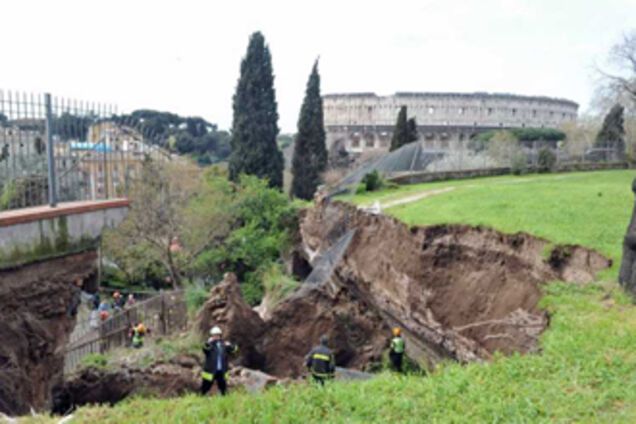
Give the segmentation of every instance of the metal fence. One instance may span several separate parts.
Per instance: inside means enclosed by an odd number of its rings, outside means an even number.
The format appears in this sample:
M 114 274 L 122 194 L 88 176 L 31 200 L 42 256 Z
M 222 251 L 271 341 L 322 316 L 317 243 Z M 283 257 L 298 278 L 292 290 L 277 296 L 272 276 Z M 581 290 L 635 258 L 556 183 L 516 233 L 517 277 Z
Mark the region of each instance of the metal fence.
M 110 318 L 99 324 L 98 328 L 71 344 L 65 351 L 65 373 L 71 372 L 81 363 L 83 358 L 90 354 L 103 354 L 113 349 L 130 345 L 130 330 L 135 323 L 143 323 L 150 331 L 147 337 L 151 338 L 157 335 L 166 335 L 181 331 L 186 330 L 188 314 L 183 291 L 175 291 L 173 292 L 166 292 L 138 303 L 134 306 L 117 313 Z
M 156 136 L 140 129 L 139 122 L 128 121 L 117 113 L 117 108 L 113 105 L 71 100 L 52 96 L 48 94 L 29 94 L 0 90 L 0 210 L 20 208 L 49 204 L 54 207 L 58 202 L 106 199 L 125 196 L 134 178 L 139 172 L 144 161 L 149 159 L 170 160 L 172 154 L 158 145 Z

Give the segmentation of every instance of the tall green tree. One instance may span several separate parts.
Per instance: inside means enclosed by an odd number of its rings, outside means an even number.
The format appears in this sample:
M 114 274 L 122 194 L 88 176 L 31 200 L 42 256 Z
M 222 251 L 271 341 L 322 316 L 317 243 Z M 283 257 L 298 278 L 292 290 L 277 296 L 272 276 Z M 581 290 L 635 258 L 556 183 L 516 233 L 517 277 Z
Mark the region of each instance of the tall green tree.
M 410 143 L 414 141 L 417 141 L 418 137 L 418 134 L 417 125 L 415 117 L 411 118 L 407 121 L 407 128 L 408 132 L 407 143 Z
M 407 119 L 407 106 L 402 106 L 399 111 L 395 127 L 393 133 L 391 142 L 390 151 L 396 150 L 409 142 L 409 131 Z
M 613 148 L 621 158 L 625 156 L 625 142 L 624 138 L 625 134 L 624 123 L 624 107 L 619 104 L 615 104 L 605 117 L 602 127 L 597 136 L 595 144 L 600 147 L 604 147 Z
M 267 178 L 271 187 L 283 188 L 283 178 L 284 158 L 277 146 L 276 140 L 279 130 L 277 123 L 278 119 L 277 105 L 275 95 L 271 55 L 263 35 L 259 32 L 255 32 L 250 38 L 247 52 L 241 63 L 240 76 L 233 100 L 233 119 L 231 147 L 232 151 L 229 160 L 229 176 L 232 181 L 238 181 L 241 174 L 247 174 L 254 175 L 260 178 Z
M 293 178 L 291 192 L 293 196 L 307 200 L 311 199 L 321 181 L 321 174 L 327 167 L 328 154 L 325 142 L 325 133 L 323 121 L 323 104 L 320 92 L 320 76 L 318 70 L 318 60 L 315 61 L 307 84 L 306 91 L 298 122 L 298 132 L 295 144 L 292 165 Z

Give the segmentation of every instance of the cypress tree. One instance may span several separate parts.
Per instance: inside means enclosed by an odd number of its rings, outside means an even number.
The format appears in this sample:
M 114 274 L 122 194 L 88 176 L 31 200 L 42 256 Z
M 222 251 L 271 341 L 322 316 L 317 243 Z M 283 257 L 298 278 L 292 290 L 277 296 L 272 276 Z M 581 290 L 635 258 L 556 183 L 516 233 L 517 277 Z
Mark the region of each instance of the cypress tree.
M 625 144 L 624 137 L 625 133 L 624 126 L 624 107 L 619 104 L 615 104 L 605 117 L 602 127 L 596 138 L 596 146 L 601 147 L 613 148 L 618 154 L 620 158 L 624 158 L 625 152 Z
M 408 136 L 407 139 L 407 143 L 410 143 L 418 140 L 418 134 L 417 125 L 415 117 L 408 119 L 407 126 L 407 132 Z
M 395 127 L 393 133 L 391 142 L 390 151 L 393 151 L 408 143 L 409 132 L 407 118 L 407 106 L 402 106 L 399 111 Z
M 305 96 L 301 109 L 298 122 L 298 132 L 296 138 L 292 163 L 293 178 L 291 192 L 293 196 L 307 200 L 312 198 L 317 187 L 320 183 L 321 173 L 326 169 L 328 155 L 325 142 L 325 133 L 323 121 L 323 105 L 320 93 L 320 76 L 318 72 L 318 60 L 316 60 L 307 83 Z
M 251 35 L 246 55 L 241 62 L 240 76 L 233 99 L 233 117 L 231 147 L 232 151 L 229 160 L 229 176 L 232 181 L 237 181 L 241 173 L 255 175 L 261 178 L 267 178 L 271 187 L 282 188 L 284 163 L 283 154 L 279 151 L 276 141 L 279 130 L 277 125 L 278 115 L 273 83 L 274 79 L 270 52 L 263 35 L 258 31 Z

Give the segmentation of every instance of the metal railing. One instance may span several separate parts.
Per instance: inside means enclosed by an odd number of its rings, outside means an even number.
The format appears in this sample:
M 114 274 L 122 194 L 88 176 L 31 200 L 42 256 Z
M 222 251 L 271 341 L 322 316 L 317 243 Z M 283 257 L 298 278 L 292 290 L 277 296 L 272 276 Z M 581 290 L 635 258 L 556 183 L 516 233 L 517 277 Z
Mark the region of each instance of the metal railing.
M 65 350 L 65 373 L 71 372 L 81 364 L 84 357 L 91 354 L 103 354 L 115 348 L 129 346 L 130 342 L 129 332 L 134 324 L 143 323 L 150 331 L 148 339 L 158 335 L 166 335 L 185 330 L 187 326 L 188 314 L 183 291 L 176 291 L 172 292 L 165 292 L 138 303 L 131 307 L 118 312 L 108 319 L 98 324 L 98 328 L 75 341 Z
M 147 130 L 140 130 L 140 122 L 127 121 L 117 114 L 117 108 L 112 105 L 70 100 L 52 96 L 48 94 L 39 95 L 0 90 L 0 210 L 46 205 L 54 206 L 59 202 L 108 199 L 125 196 L 145 160 L 170 160 L 172 156 L 169 151 L 159 146 L 158 138 Z

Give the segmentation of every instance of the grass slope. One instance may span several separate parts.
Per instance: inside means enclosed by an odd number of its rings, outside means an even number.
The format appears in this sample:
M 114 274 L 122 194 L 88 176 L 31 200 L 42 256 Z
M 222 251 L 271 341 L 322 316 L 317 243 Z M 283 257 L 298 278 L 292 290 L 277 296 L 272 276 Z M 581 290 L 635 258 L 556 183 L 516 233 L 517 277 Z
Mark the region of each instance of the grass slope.
M 447 364 L 428 377 L 405 377 L 383 374 L 371 381 L 360 383 L 334 383 L 323 389 L 310 386 L 272 389 L 261 395 L 235 393 L 225 398 L 204 398 L 193 396 L 169 400 L 130 399 L 112 408 L 104 406 L 83 408 L 76 414 L 74 422 L 132 423 L 267 422 L 283 423 L 344 422 L 468 422 L 636 422 L 636 310 L 614 282 L 598 282 L 584 286 L 555 283 L 548 286 L 542 303 L 551 313 L 551 325 L 541 340 L 541 354 L 496 358 L 492 363 L 467 365 Z M 492 226 L 508 232 L 525 231 L 562 243 L 578 243 L 597 248 L 616 260 L 620 259 L 620 243 L 632 206 L 630 187 L 634 172 L 615 171 L 584 174 L 514 178 L 507 177 L 411 186 L 388 192 L 356 197 L 358 203 L 395 198 L 442 186 L 455 186 L 455 191 L 388 210 L 394 215 L 412 224 L 459 222 Z M 48 422 L 48 418 L 40 417 L 28 421 Z

